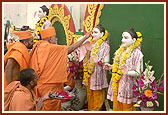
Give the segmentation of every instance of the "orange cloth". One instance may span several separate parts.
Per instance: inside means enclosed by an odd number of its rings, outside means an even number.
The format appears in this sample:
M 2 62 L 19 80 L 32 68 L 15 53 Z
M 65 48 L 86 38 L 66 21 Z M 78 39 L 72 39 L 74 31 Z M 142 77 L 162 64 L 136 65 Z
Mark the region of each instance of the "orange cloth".
M 136 111 L 136 108 L 133 106 L 135 103 L 128 104 L 119 102 L 118 100 L 117 102 L 117 95 L 114 95 L 113 93 L 113 111 Z
M 30 64 L 30 68 L 33 68 L 38 76 L 37 84 L 37 88 L 36 88 L 38 92 L 36 92 L 38 96 L 43 97 L 47 92 L 54 91 L 52 92 L 59 91 L 63 91 L 64 87 L 64 83 L 67 82 L 67 59 L 68 47 L 66 46 L 51 44 L 46 41 L 40 40 L 42 41 L 37 42 L 34 46 L 31 53 Z M 51 104 L 53 100 L 48 100 L 44 103 L 43 107 L 48 109 L 41 109 L 44 110 L 52 110 L 55 108 L 55 110 L 61 110 L 61 104 L 58 104 L 58 106 L 56 109 L 54 106 L 50 106 L 53 105 L 48 103 L 51 102 Z M 62 84 L 59 88 L 57 85 L 57 84 Z M 42 93 L 43 92 L 45 93 Z
M 42 84 L 38 83 L 36 87 L 38 90 L 38 94 L 39 92 L 38 96 L 41 97 L 43 97 L 47 94 L 45 93 L 52 92 L 62 91 L 64 90 L 63 83 L 54 84 L 50 83 L 52 84 Z M 50 100 L 45 100 L 41 109 L 41 111 L 61 111 L 61 100 L 55 99 L 48 99 Z
M 55 28 L 54 27 L 50 27 L 46 29 L 40 31 L 41 37 L 43 39 L 48 38 L 54 36 L 56 36 Z
M 65 84 L 69 86 L 73 89 L 75 86 L 75 82 L 73 78 L 71 77 L 74 75 L 69 72 L 68 73 L 67 82 Z
M 30 31 L 17 31 L 12 33 L 16 35 L 19 37 L 19 40 L 24 40 L 25 39 L 32 38 L 33 37 Z
M 89 84 L 87 88 L 87 96 L 88 106 L 88 110 L 90 111 L 94 110 L 92 111 L 100 111 L 104 102 L 105 98 L 105 89 L 99 90 L 91 90 L 90 87 L 90 78 L 89 80 Z
M 17 42 L 13 43 L 8 46 L 7 47 L 9 48 L 7 53 L 5 54 L 4 59 L 4 65 L 5 67 L 8 59 L 8 58 L 12 58 L 15 59 L 20 66 L 20 72 L 23 68 L 24 69 L 28 67 L 28 64 L 30 56 L 28 50 L 26 46 L 20 42 Z M 4 89 L 8 84 L 6 80 L 5 71 L 4 74 Z
M 7 111 L 29 111 L 36 110 L 36 99 L 34 99 L 35 95 L 32 90 L 32 93 L 25 87 L 20 84 L 20 81 L 14 81 L 12 82 L 5 88 L 4 93 L 4 110 Z

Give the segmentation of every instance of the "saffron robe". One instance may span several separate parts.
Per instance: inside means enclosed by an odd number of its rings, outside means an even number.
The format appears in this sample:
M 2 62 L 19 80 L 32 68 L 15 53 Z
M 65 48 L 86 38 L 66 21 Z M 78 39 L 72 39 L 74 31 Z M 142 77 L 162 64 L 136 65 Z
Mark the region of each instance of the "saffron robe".
M 67 59 L 68 47 L 66 46 L 61 45 L 51 44 L 49 42 L 41 40 L 34 45 L 31 53 L 30 62 L 30 68 L 33 68 L 38 76 L 37 85 L 35 89 L 36 95 L 39 97 L 43 97 L 46 93 L 51 92 L 63 91 L 64 89 L 64 83 L 67 82 Z M 49 100 L 45 100 L 41 110 L 46 111 L 54 111 L 61 110 L 61 100 L 53 99 Z
M 35 95 L 32 89 L 31 92 L 25 87 L 20 84 L 20 81 L 14 81 L 12 82 L 5 88 L 4 95 L 4 110 L 7 111 L 31 111 L 36 110 L 36 102 L 37 98 L 36 100 Z
M 20 71 L 24 69 L 28 68 L 28 64 L 30 56 L 30 55 L 27 48 L 23 43 L 19 42 L 15 42 L 15 43 L 10 44 L 6 47 L 8 48 L 8 52 L 5 54 L 4 59 L 4 67 L 6 66 L 8 58 L 12 58 L 16 60 L 20 67 Z M 7 83 L 5 72 L 4 73 L 4 87 L 5 89 L 8 84 L 8 81 Z M 14 81 L 14 78 L 11 79 Z

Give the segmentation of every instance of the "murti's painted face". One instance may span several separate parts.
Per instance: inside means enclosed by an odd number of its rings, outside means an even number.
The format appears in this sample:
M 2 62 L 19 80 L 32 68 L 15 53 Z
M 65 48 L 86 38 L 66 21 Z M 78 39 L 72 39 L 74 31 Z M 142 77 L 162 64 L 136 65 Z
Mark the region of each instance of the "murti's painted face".
M 122 37 L 122 45 L 125 47 L 127 47 L 133 44 L 136 40 L 135 38 L 131 38 L 133 37 L 127 32 L 123 32 Z
M 101 31 L 97 28 L 93 28 L 92 33 L 93 31 L 92 36 L 95 41 L 96 41 L 100 39 L 103 35 L 103 32 L 99 32 Z
M 46 17 L 46 12 L 43 12 L 42 8 L 39 8 L 38 13 L 38 17 L 41 19 L 45 17 Z

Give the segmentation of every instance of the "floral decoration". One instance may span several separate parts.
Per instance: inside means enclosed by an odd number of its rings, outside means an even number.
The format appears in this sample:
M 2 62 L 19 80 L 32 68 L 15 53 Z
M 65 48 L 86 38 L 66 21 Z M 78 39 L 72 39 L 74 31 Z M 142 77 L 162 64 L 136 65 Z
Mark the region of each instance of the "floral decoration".
M 149 61 L 148 63 L 145 63 L 146 68 L 145 71 L 140 74 L 141 73 L 137 73 L 139 74 L 139 77 L 136 78 L 136 84 L 133 84 L 133 87 L 132 87 L 134 95 L 139 98 L 138 99 L 137 103 L 133 106 L 138 107 L 150 107 L 148 108 L 154 107 L 158 107 L 159 105 L 158 97 L 159 95 L 163 95 L 164 83 L 164 75 L 162 75 L 157 81 L 154 76 L 154 71 L 152 70 L 152 66 L 149 65 Z
M 83 62 L 81 62 L 83 61 L 79 62 L 78 57 L 76 51 L 72 52 L 72 53 L 68 55 L 69 63 L 69 70 L 72 75 L 73 73 L 73 79 L 78 79 L 82 80 L 83 78 Z

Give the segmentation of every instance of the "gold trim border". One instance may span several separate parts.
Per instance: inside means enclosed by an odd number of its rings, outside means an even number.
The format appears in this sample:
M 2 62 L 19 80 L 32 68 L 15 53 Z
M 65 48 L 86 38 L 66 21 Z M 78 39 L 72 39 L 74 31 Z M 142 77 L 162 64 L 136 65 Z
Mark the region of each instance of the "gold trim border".
M 71 45 L 74 38 L 74 42 L 76 42 L 79 37 L 81 37 L 81 35 L 76 35 L 72 32 L 69 30 L 69 27 L 70 23 L 69 25 L 70 21 L 70 17 L 71 19 L 70 15 L 65 16 L 64 13 L 64 4 L 61 4 L 61 5 L 60 9 L 56 3 L 52 9 L 50 4 L 49 9 L 49 16 L 48 14 L 49 20 L 50 20 L 52 25 L 56 22 L 58 21 L 63 25 L 66 37 L 67 46 Z
M 88 4 L 87 7 L 88 5 L 88 10 L 89 16 L 87 16 L 87 18 L 83 21 L 83 25 L 85 28 L 86 32 L 88 32 L 92 30 L 94 26 L 98 25 L 100 21 L 100 19 L 99 19 L 101 15 L 101 10 L 103 9 L 104 5 L 105 4 L 100 4 L 98 9 L 95 21 L 95 25 L 93 24 L 94 20 L 95 13 L 98 6 L 98 4 Z

